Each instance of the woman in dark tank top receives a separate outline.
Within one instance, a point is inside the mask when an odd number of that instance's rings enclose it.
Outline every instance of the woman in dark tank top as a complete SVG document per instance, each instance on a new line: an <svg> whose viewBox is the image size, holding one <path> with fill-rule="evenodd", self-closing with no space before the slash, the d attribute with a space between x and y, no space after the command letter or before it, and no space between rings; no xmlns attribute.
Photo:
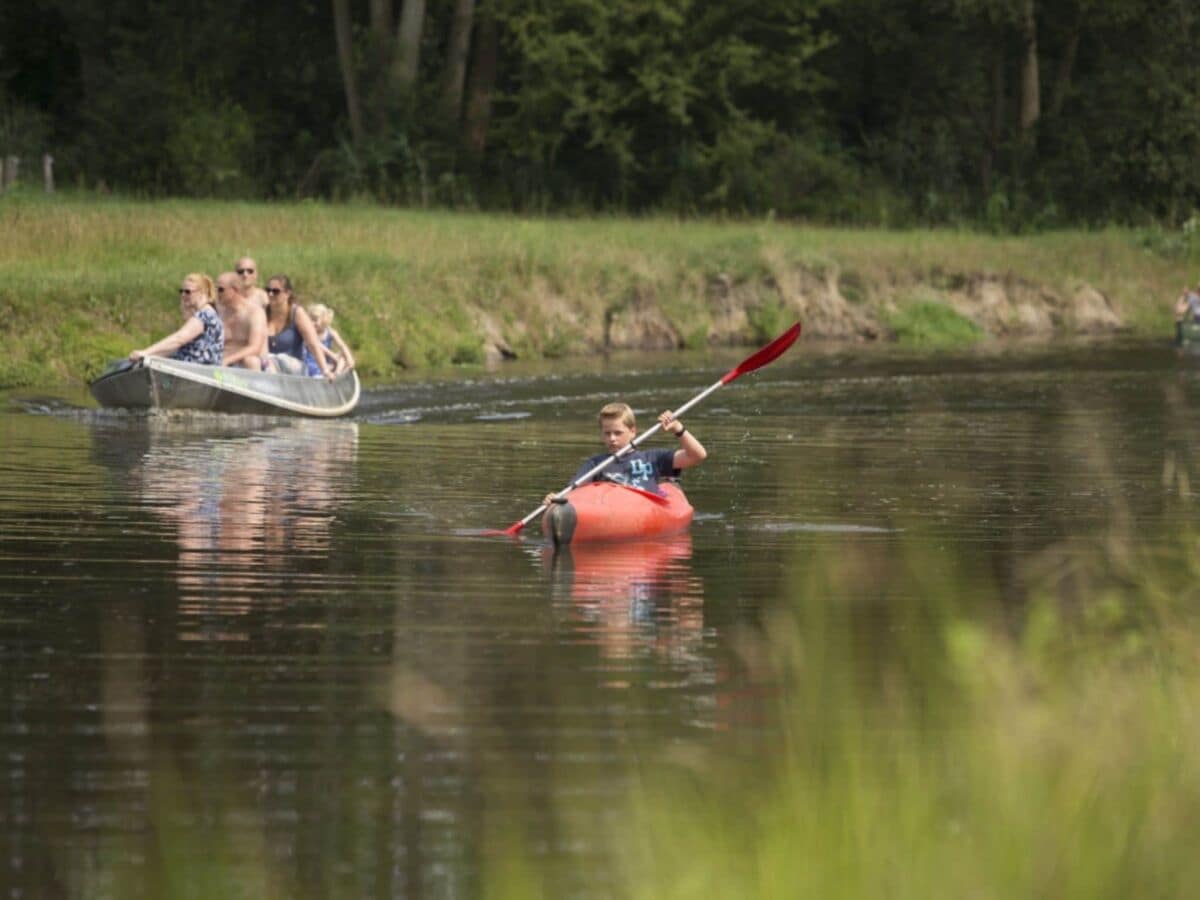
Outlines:
<svg viewBox="0 0 1200 900"><path fill-rule="evenodd" d="M311 319L297 300L290 278L284 274L270 277L267 283L268 306L267 310L268 328L268 368L284 374L304 374L303 349L307 345L314 357L318 359L322 375L330 380L334 376L320 349L320 341Z"/></svg>

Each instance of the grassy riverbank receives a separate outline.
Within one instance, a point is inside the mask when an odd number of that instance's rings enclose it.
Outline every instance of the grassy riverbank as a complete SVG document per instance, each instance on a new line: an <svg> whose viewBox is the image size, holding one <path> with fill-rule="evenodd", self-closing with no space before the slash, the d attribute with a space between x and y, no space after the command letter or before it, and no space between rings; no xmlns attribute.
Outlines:
<svg viewBox="0 0 1200 900"><path fill-rule="evenodd" d="M869 231L814 228L760 221L732 223L606 218L562 220L310 204L239 204L193 201L137 202L106 197L13 195L0 199L0 322L9 338L0 368L0 387L75 383L94 375L105 363L177 326L176 286L187 271L220 272L241 254L255 255L264 274L290 273L303 297L331 305L368 378L386 380L402 369L480 364L504 351L530 359L593 352L604 346L671 345L761 341L799 314L813 332L845 337L868 332L918 341L987 339L988 331L972 326L969 286L981 279L1022 286L1025 293L1069 297L1085 284L1104 295L1127 327L1149 334L1169 334L1171 301L1185 281L1194 280L1198 255L1187 236L1113 230L1002 238L948 231ZM951 310L950 296L966 297Z"/></svg>

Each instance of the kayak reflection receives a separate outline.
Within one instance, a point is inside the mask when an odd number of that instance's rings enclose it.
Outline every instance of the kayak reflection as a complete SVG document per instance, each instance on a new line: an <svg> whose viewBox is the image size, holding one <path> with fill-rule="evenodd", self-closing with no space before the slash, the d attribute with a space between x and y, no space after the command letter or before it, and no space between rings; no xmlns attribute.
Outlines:
<svg viewBox="0 0 1200 900"><path fill-rule="evenodd" d="M692 540L688 532L659 540L567 545L555 549L551 544L542 549L542 565L552 578L556 604L568 611L568 617L585 642L595 643L606 659L625 659L648 651L680 663L695 659L703 640L703 583L691 570Z"/></svg>

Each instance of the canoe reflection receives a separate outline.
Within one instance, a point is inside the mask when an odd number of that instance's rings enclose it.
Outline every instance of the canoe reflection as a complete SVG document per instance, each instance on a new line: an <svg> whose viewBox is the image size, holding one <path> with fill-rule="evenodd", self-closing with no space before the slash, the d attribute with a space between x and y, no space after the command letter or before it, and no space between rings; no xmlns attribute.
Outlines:
<svg viewBox="0 0 1200 900"><path fill-rule="evenodd" d="M596 642L605 658L618 659L649 651L682 663L693 657L703 641L703 583L691 570L692 542L689 533L657 540L569 545L556 550L548 544L542 551L542 564L551 576L557 603L568 605L569 617L586 641Z"/></svg>
<svg viewBox="0 0 1200 900"><path fill-rule="evenodd" d="M174 528L178 556L174 574L179 593L180 638L196 640L243 640L247 636L229 620L254 608L282 604L294 593L290 585L316 563L328 559L338 504L337 479L351 472L357 448L358 424L298 421L239 434L217 433L193 420L176 421L166 417L147 421L148 444L129 474L146 509Z"/></svg>

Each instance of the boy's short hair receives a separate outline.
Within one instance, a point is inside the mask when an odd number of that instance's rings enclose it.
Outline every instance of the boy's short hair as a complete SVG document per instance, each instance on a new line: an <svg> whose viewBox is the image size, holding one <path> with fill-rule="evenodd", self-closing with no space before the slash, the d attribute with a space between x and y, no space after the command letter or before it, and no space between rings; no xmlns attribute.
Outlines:
<svg viewBox="0 0 1200 900"><path fill-rule="evenodd" d="M614 402L605 405L600 411L598 417L598 421L602 424L605 419L619 419L623 425L631 429L636 428L636 418L632 409L628 404L621 402Z"/></svg>

